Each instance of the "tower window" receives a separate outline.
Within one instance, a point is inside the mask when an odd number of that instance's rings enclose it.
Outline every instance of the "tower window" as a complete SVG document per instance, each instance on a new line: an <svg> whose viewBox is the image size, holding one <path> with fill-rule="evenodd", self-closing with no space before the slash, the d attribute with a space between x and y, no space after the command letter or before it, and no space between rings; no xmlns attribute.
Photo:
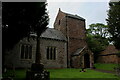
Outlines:
<svg viewBox="0 0 120 80"><path fill-rule="evenodd" d="M58 24L60 25L60 19Z"/></svg>

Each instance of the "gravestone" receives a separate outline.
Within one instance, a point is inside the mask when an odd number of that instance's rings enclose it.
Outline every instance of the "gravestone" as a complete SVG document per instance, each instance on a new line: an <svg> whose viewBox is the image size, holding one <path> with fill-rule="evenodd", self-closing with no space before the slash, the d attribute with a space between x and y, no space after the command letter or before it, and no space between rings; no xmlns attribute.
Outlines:
<svg viewBox="0 0 120 80"><path fill-rule="evenodd" d="M26 80L50 80L49 72L45 70L44 69L44 65L42 64L33 63L31 67L31 70L27 71L26 74Z"/></svg>

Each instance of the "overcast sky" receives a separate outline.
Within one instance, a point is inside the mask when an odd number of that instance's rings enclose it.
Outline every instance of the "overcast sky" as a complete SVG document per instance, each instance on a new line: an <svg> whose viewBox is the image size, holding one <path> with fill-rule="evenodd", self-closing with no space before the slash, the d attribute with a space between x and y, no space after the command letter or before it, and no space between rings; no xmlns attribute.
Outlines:
<svg viewBox="0 0 120 80"><path fill-rule="evenodd" d="M65 1L61 0L63 1L57 1L51 0L53 1L48 1L48 6L47 6L50 18L50 20L49 27L52 28L53 28L53 24L57 15L59 8L61 8L61 11L72 14L76 15L75 14L79 15L79 16L84 18L85 20L86 18L86 27L88 28L89 25L93 23L102 23L106 24L105 18L106 20L107 16L107 11L109 8L109 4L108 6L109 0L105 0L107 1L103 0L99 1L100 2L93 0L91 0L91 3L90 0L78 1L74 0L70 2L69 0L69 2L64 0Z"/></svg>

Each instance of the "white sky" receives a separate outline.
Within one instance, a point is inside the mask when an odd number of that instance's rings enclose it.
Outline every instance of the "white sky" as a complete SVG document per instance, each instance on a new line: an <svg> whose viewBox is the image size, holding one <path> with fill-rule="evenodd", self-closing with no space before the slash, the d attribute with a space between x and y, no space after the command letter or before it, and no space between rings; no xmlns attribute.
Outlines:
<svg viewBox="0 0 120 80"><path fill-rule="evenodd" d="M86 26L88 29L88 25L92 24L93 23L102 23L106 24L105 18L106 20L107 16L107 11L109 8L109 4L108 6L109 0L83 0L85 1L81 0L82 1L78 0L72 0L68 2L68 0L55 0L57 1L53 0L49 0L48 2L48 6L47 6L49 14L50 21L48 26L51 28L53 28L53 24L57 15L59 8L61 8L61 11L66 12L71 14L75 14L79 15L79 16L84 18L85 20L86 18Z"/></svg>

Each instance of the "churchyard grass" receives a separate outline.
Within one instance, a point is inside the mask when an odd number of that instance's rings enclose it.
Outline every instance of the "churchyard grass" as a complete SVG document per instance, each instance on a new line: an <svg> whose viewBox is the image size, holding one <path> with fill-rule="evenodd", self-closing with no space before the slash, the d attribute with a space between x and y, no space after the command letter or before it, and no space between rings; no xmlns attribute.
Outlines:
<svg viewBox="0 0 120 80"><path fill-rule="evenodd" d="M25 78L26 74L26 70L24 69L18 69L14 71L12 70L6 70L8 71L1 76L5 77L11 77L15 80L23 80Z"/></svg>
<svg viewBox="0 0 120 80"><path fill-rule="evenodd" d="M50 73L50 77L53 78L118 78L113 74L100 72L89 69L86 69L86 72L80 72L80 69L48 69L48 70Z"/></svg>
<svg viewBox="0 0 120 80"><path fill-rule="evenodd" d="M93 65L97 68L96 69L109 70L114 71L114 68L116 68L118 64L111 64L101 63L97 63Z"/></svg>
<svg viewBox="0 0 120 80"><path fill-rule="evenodd" d="M50 73L50 78L116 78L118 77L113 74L100 72L89 69L86 69L86 72L80 72L81 69L45 69L48 70ZM24 80L25 79L26 71L25 69L18 69L20 70L15 70L15 72L10 70L5 74L3 74L3 76L10 75L12 73L16 74L14 76L14 80Z"/></svg>

